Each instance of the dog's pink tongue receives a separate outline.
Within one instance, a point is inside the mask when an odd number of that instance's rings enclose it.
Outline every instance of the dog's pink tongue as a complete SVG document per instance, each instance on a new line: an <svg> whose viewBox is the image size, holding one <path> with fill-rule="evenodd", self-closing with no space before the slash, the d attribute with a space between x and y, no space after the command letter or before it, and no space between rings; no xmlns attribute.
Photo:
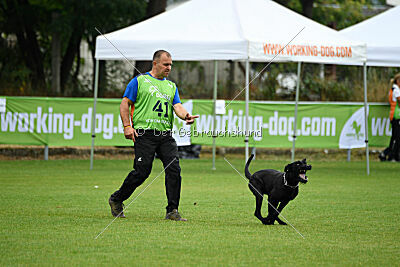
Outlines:
<svg viewBox="0 0 400 267"><path fill-rule="evenodd" d="M300 174L299 176L303 179L305 179L305 174Z"/></svg>

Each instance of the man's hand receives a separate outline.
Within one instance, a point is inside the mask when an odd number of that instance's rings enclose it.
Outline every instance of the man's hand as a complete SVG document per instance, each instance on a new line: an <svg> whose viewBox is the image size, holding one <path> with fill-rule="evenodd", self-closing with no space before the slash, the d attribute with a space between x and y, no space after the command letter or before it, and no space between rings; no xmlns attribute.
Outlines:
<svg viewBox="0 0 400 267"><path fill-rule="evenodd" d="M188 112L185 117L186 124L188 125L193 124L195 119L199 117L199 115L190 115Z"/></svg>
<svg viewBox="0 0 400 267"><path fill-rule="evenodd" d="M138 134L134 128L130 126L126 127L124 127L124 134L126 139L132 139L134 143L136 141L135 137L138 137Z"/></svg>

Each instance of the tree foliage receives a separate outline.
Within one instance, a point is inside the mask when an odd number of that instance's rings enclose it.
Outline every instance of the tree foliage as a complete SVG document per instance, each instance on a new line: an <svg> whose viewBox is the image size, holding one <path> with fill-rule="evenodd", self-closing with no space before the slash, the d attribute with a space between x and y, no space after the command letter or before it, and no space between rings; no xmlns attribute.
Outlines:
<svg viewBox="0 0 400 267"><path fill-rule="evenodd" d="M277 2L286 7L291 9L324 25L340 30L357 23L365 19L364 10L372 7L373 0L297 0L293 1L285 0L274 0ZM381 4L385 4L385 0L379 0Z"/></svg>
<svg viewBox="0 0 400 267"><path fill-rule="evenodd" d="M61 58L60 70L61 78L61 87L63 90L78 74L73 72L74 65L79 69L80 59L80 45L82 40L87 40L94 56L95 39L98 34L95 27L104 32L112 31L139 21L144 18L147 2L143 0L115 0L111 1L105 0L89 0L85 1L77 0L2 0L0 4L0 15L1 49L0 54L18 54L12 61L2 61L0 68L0 80L3 86L5 82L9 87L17 83L19 87L31 88L34 94L47 94L49 81L51 77L50 67L51 63L51 43L55 35L59 36L61 40L60 54ZM16 63L29 73L24 72L14 81L8 79L14 71L11 65ZM16 43L9 43L16 36Z"/></svg>

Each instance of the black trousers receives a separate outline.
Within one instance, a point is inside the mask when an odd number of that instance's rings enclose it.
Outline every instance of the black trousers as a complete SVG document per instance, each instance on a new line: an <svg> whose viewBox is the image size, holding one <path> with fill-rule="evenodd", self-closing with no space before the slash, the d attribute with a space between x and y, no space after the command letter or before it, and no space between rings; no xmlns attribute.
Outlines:
<svg viewBox="0 0 400 267"><path fill-rule="evenodd" d="M154 130L138 130L138 136L134 145L135 156L133 170L128 174L119 190L118 190L111 195L111 199L118 202L122 202L130 197L137 187L139 186L147 179L151 172L153 160L156 152L163 164L165 171L165 185L168 204L166 208L168 212L178 208L179 204L181 187L181 169L179 164L178 151L175 140L172 136L170 131L162 132Z"/></svg>
<svg viewBox="0 0 400 267"><path fill-rule="evenodd" d="M397 120L393 119L391 122L392 126L392 135L389 147L390 147L388 156L389 160L393 159L397 161L399 161L400 160L399 156L400 150L400 121L398 118Z"/></svg>

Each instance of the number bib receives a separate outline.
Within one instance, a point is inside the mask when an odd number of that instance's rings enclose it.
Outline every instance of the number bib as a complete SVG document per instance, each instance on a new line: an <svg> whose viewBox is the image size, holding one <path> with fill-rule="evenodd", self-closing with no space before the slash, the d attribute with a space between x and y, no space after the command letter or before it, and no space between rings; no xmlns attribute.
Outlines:
<svg viewBox="0 0 400 267"><path fill-rule="evenodd" d="M136 129L153 129L163 131L172 130L174 116L173 115L173 105L172 105L176 90L176 85L172 82L166 79L162 80L157 79L147 74L137 76L138 84L137 98L134 105L135 107L133 115L133 127Z"/></svg>

